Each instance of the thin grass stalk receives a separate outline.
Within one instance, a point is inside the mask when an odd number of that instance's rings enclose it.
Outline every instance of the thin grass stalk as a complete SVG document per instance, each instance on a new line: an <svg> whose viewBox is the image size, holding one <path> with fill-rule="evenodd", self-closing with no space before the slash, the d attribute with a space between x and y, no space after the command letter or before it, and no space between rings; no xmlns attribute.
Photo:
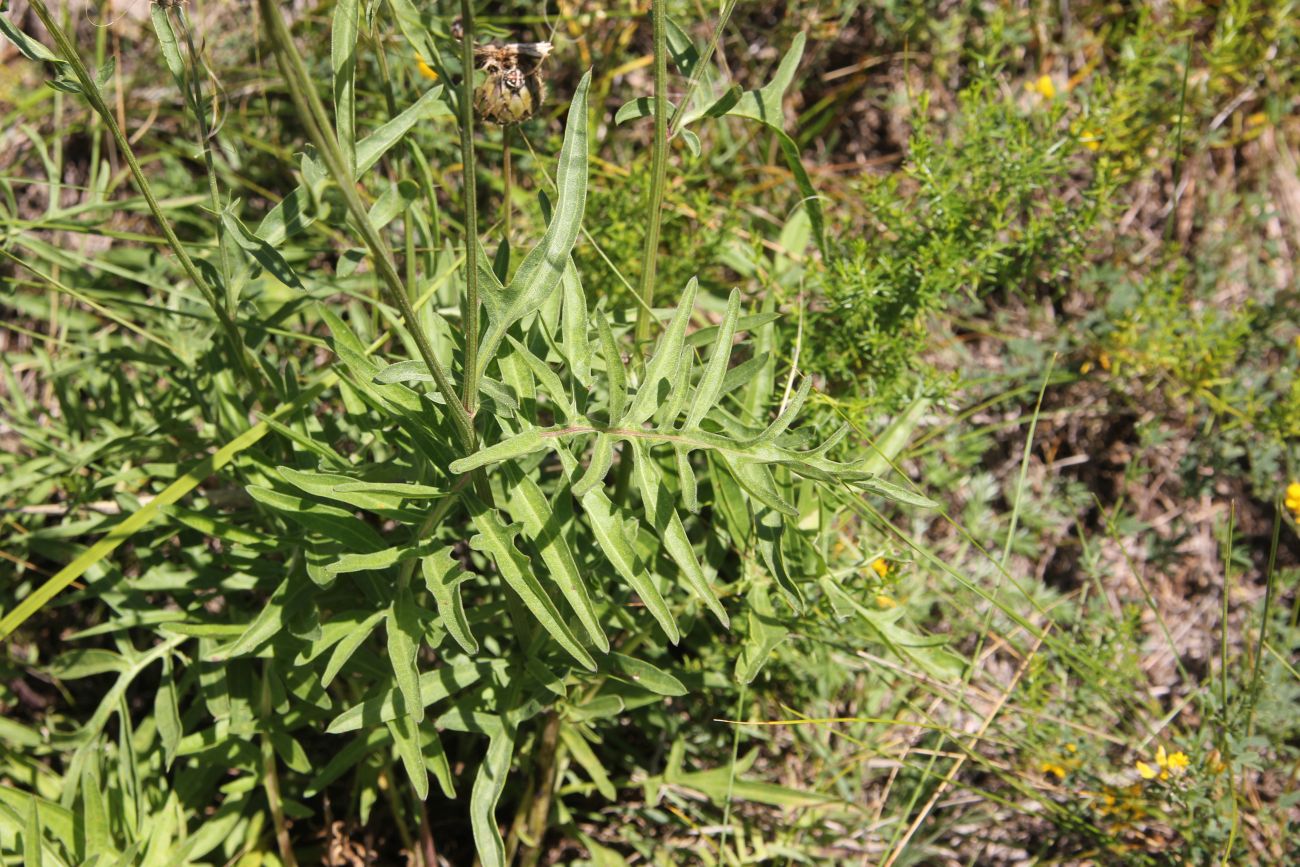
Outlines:
<svg viewBox="0 0 1300 867"><path fill-rule="evenodd" d="M478 397L478 359L480 320L478 274L478 227L474 132L473 90L474 86L474 10L472 0L461 0L462 42L461 46L462 80L459 100L460 116L460 132L464 186L465 230L465 262L466 284L465 307L465 349L463 362L463 390L462 397L465 411L472 420L477 407Z"/></svg>
<svg viewBox="0 0 1300 867"><path fill-rule="evenodd" d="M351 178L328 117L284 22L278 6L269 0L259 0L259 6L276 56L295 107L307 122L308 131L343 197L349 212L370 253L390 301L398 308L424 362L432 375L454 424L462 446L467 453L476 449L477 443L471 419L456 394L454 386L435 354L428 337L418 319L387 244L370 223L367 210L356 189L355 179Z"/></svg>
<svg viewBox="0 0 1300 867"><path fill-rule="evenodd" d="M644 241L641 270L639 275L637 295L641 302L638 309L635 330L635 340L639 352L643 355L651 333L651 311L653 304L657 258L659 245L662 205L666 180L668 132L667 101L667 60L665 0L652 0L654 107L654 130L651 181L648 192L648 223Z"/></svg>
<svg viewBox="0 0 1300 867"><path fill-rule="evenodd" d="M212 288L202 276L164 215L126 137L65 30L55 22L44 0L31 0L30 6L52 37L60 55L67 63L79 82L83 94L96 114L108 128L155 220L190 281L196 286L214 312L229 344L233 359L246 381L255 384L267 384L260 368L252 362L235 322Z"/></svg>
<svg viewBox="0 0 1300 867"><path fill-rule="evenodd" d="M1271 619L1277 581L1275 571L1277 554L1279 546L1281 525L1281 504L1277 503L1268 560L1265 574L1266 594L1261 615L1261 620L1253 657L1253 667L1248 695L1247 738L1254 734L1255 714L1259 693L1262 657Z"/></svg>
<svg viewBox="0 0 1300 867"><path fill-rule="evenodd" d="M212 211L217 216L215 227L222 276L227 288L226 306L234 314L235 302L231 286L232 271L226 246L224 224L220 217L222 207L218 180L212 150L212 143L216 131L209 129L203 106L203 97L200 72L202 65L193 38L192 30L184 6L176 6L175 10L180 27L185 39L190 62L190 82L192 109L199 128L202 153L208 178ZM213 100L214 118L216 114L217 97L214 90Z"/></svg>

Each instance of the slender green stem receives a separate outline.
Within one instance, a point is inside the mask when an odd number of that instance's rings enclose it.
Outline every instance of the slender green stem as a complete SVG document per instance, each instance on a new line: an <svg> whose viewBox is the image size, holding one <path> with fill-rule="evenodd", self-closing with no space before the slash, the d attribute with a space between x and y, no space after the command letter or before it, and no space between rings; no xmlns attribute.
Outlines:
<svg viewBox="0 0 1300 867"><path fill-rule="evenodd" d="M512 213L512 189L513 183L512 170L511 137L512 125L507 124L502 127L503 169L503 185L504 235L505 243L509 246L511 235Z"/></svg>
<svg viewBox="0 0 1300 867"><path fill-rule="evenodd" d="M651 334L651 321L650 310L653 305L656 267L660 233L661 213L666 177L668 139L667 94L667 60L665 0L652 0L652 21L654 52L653 72L654 86L654 131L651 180L648 192L647 225L637 294L640 299L635 328L635 338L639 351L643 353Z"/></svg>
<svg viewBox="0 0 1300 867"><path fill-rule="evenodd" d="M464 185L465 231L465 263L466 284L465 307L465 347L463 363L463 391L462 398L465 410L471 419L476 411L478 396L478 360L480 321L480 309L478 279L477 232L478 220L474 140L474 112L473 99L474 77L474 13L472 0L461 0L462 43L461 47L462 79L460 98L460 131Z"/></svg>
<svg viewBox="0 0 1300 867"><path fill-rule="evenodd" d="M190 84L192 109L199 128L202 152L209 184L209 193L213 212L216 217L215 225L222 277L226 285L225 304L233 317L235 310L235 300L231 283L232 272L225 240L224 226L220 216L222 207L218 181L212 149L212 141L215 133L209 129L203 106L203 96L200 73L202 66L194 41L191 27L183 6L178 5L175 9L180 27L185 37L190 63ZM214 92L214 107L217 98Z"/></svg>
<svg viewBox="0 0 1300 867"><path fill-rule="evenodd" d="M166 218L124 133L104 100L99 88L64 29L55 22L44 0L31 0L30 6L52 37L60 55L67 63L79 82L83 94L96 114L108 128L152 214L190 281L196 286L216 315L228 341L234 361L247 381L251 383L266 382L260 369L251 360L233 319L212 288L200 273Z"/></svg>
<svg viewBox="0 0 1300 867"><path fill-rule="evenodd" d="M272 0L258 0L273 48L292 99L345 202L352 220L366 245L391 303L398 308L409 331L444 400L465 452L476 450L477 443L471 419L456 394L454 386L436 355L425 331L421 325L397 270L392 254L382 237L370 222L367 210L346 167L346 163L324 108L288 31L279 8Z"/></svg>
<svg viewBox="0 0 1300 867"><path fill-rule="evenodd" d="M261 733L261 754L263 765L263 785L270 810L281 862L287 867L294 867L298 865L285 819L277 771L275 754L269 733L269 728L272 712L268 670L270 666L269 661L263 671L260 700L260 710L264 721L268 728Z"/></svg>

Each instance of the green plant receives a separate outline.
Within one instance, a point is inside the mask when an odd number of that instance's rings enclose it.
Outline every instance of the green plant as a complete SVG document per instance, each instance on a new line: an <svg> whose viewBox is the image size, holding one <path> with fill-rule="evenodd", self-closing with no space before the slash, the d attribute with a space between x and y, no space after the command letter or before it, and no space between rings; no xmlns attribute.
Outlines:
<svg viewBox="0 0 1300 867"><path fill-rule="evenodd" d="M220 283L214 310L237 338L252 309L224 318L243 290L270 279L317 296L289 306L323 324L329 335L296 338L329 351L334 361L301 373L291 361L250 371L205 356L201 381L216 387L198 412L215 413L238 434L147 502L124 496L122 522L4 615L0 631L10 636L76 579L113 569L108 556L128 542L145 574L173 574L172 556L186 563L189 579L152 581L127 569L89 595L110 607L102 624L79 637L113 636L108 644L67 651L46 668L60 681L112 677L88 721L67 720L53 743L16 722L5 737L32 757L63 756L63 773L15 755L6 772L26 786L0 795L0 819L20 837L27 862L75 863L96 855L146 864L202 863L259 853L268 833L283 865L299 859L292 822L313 815L308 800L330 792L366 820L381 798L404 846L430 864L436 840L425 806L432 774L440 793L465 813L482 864L537 863L548 827L566 812L553 802L561 767L576 764L606 798L613 786L590 745L622 711L688 694L672 646L710 648L735 642L735 681L753 682L792 621L824 597L846 612L859 608L828 569L816 538L840 498L868 494L925 507L929 500L880 480L882 457L839 463L826 457L845 431L819 443L797 423L812 380L781 396L771 315L743 316L740 292L731 291L721 322L690 331L698 285L691 280L663 323L650 316L647 293L633 327L640 338L662 331L643 361L624 362L625 323L605 308L591 315L571 253L581 233L588 178L587 76L570 103L543 237L516 262L507 245L490 261L477 234L471 59L475 27L470 4L462 4L461 89L431 91L364 138L357 130L355 77L363 42L360 3L335 4L331 55L333 110L328 111L275 3L259 4L267 40L310 146L299 159L300 185L249 229L235 201L225 202L207 150L217 265L191 265L187 248L167 229L172 248L206 299L205 270ZM419 169L419 157L399 147L418 118L460 118L466 253L458 262L414 252L413 236L435 237L415 204L435 204L429 184L405 178L384 185L373 168ZM653 283L657 213L666 181L664 13L655 3L658 115L643 284ZM344 240L337 276L367 275L345 305L292 244L319 223ZM198 59L175 52L172 11L161 5L153 13L172 72L189 87L191 116L202 117ZM713 100L780 131L776 110L799 53L797 45L777 87ZM68 38L38 0L33 4L94 110L107 119L107 107ZM443 314L431 308L430 280L466 289ZM241 432L240 398L281 405ZM911 633L863 608L861 612L888 646ZM422 55L436 60L439 37L402 18ZM949 675L956 659L907 649L908 654ZM496 811L508 789L515 816L502 834ZM664 781L681 782L682 743L677 744ZM232 512L212 508L222 488L236 496ZM126 701L152 691L144 717ZM738 614L748 625L734 640L725 632Z"/></svg>

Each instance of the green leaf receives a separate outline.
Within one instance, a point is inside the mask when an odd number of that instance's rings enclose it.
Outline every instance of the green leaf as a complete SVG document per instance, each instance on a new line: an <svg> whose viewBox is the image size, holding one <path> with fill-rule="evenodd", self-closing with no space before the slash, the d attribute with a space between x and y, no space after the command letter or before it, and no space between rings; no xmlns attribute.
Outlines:
<svg viewBox="0 0 1300 867"><path fill-rule="evenodd" d="M475 683L500 663L475 662L467 659L460 659L449 665L445 664L434 670L422 673L419 677L420 696L425 707L430 706ZM400 706L399 692L395 689L388 689L381 694L349 708L334 718L327 727L326 731L331 734L344 733L395 719L400 715L409 715L409 709Z"/></svg>
<svg viewBox="0 0 1300 867"><path fill-rule="evenodd" d="M764 445L775 442L794 420L806 400L811 389L812 381L811 377L804 377L795 395L788 403L776 419L774 419L764 431L745 445L750 446Z"/></svg>
<svg viewBox="0 0 1300 867"><path fill-rule="evenodd" d="M315 503L305 499L256 485L249 485L245 488L253 499L275 510L309 530L319 533L326 538L340 543L351 550L376 551L385 547L382 538L369 526L350 513L335 507Z"/></svg>
<svg viewBox="0 0 1300 867"><path fill-rule="evenodd" d="M386 617L386 626L388 654L398 688L414 728L423 720L424 703L421 698L419 669L417 662L422 633L418 607L415 601L408 582L404 582L396 591Z"/></svg>
<svg viewBox="0 0 1300 867"><path fill-rule="evenodd" d="M616 717L624 711L626 706L624 700L619 695L600 695L587 700L578 705L570 706L566 711L566 718L574 722L583 722Z"/></svg>
<svg viewBox="0 0 1300 867"><path fill-rule="evenodd" d="M771 81L761 89L747 91L728 109L727 114L757 121L771 129L776 136L787 163L795 177L796 183L805 199L809 217L820 248L825 252L824 223L820 203L803 166L798 146L785 131L783 97L793 81L804 50L806 34L798 33Z"/></svg>
<svg viewBox="0 0 1300 867"><path fill-rule="evenodd" d="M275 752L289 769L301 773L306 773L311 770L312 764L301 744L287 732L277 729L272 729L269 733L269 739Z"/></svg>
<svg viewBox="0 0 1300 867"><path fill-rule="evenodd" d="M164 751L165 767L170 770L183 735L176 688L170 654L163 659L163 675L154 702L154 714L155 722Z"/></svg>
<svg viewBox="0 0 1300 867"><path fill-rule="evenodd" d="M492 361L508 327L541 307L561 281L580 231L585 207L588 176L588 140L587 96L591 77L589 70L579 82L571 101L556 173L557 196L553 215L542 239L525 257L500 300L488 304L489 317L492 321L483 339L480 364L483 370Z"/></svg>
<svg viewBox="0 0 1300 867"><path fill-rule="evenodd" d="M794 78L806 44L806 34L800 32L795 37L790 48L782 59L772 80L762 88L745 92L737 104L729 113L736 116L749 118L779 129L784 129L783 99Z"/></svg>
<svg viewBox="0 0 1300 867"><path fill-rule="evenodd" d="M73 680L108 673L118 673L128 670L131 666L130 660L117 653L100 649L78 649L61 654L52 661L47 670L50 675L61 680Z"/></svg>
<svg viewBox="0 0 1300 867"><path fill-rule="evenodd" d="M691 278L680 299L672 320L646 367L644 379L639 385L631 407L626 416L619 422L620 426L639 426L652 416L659 407L658 384L665 379L671 384L676 382L681 364L689 364L688 354L683 349L685 331L691 315L698 286L697 278Z"/></svg>
<svg viewBox="0 0 1300 867"><path fill-rule="evenodd" d="M417 722L408 716L400 715L394 719L386 721L386 725L393 739L396 749L406 773L413 785L416 796L422 801L427 798L429 788L428 775L420 742L420 730Z"/></svg>
<svg viewBox="0 0 1300 867"><path fill-rule="evenodd" d="M233 209L239 204L237 200L228 205L221 213L222 224L231 239L269 273L285 285L298 289L304 289L303 284L294 270L273 246L250 231L235 214Z"/></svg>
<svg viewBox="0 0 1300 867"><path fill-rule="evenodd" d="M608 421L611 426L618 425L624 416L627 398L627 383L625 369L621 354L616 343L606 317L597 316L597 329L607 376L609 397L609 410Z"/></svg>
<svg viewBox="0 0 1300 867"><path fill-rule="evenodd" d="M599 759L587 741L573 725L565 724L560 726L560 737L570 755L583 769L591 779L600 794L611 802L617 800L617 792Z"/></svg>
<svg viewBox="0 0 1300 867"><path fill-rule="evenodd" d="M406 545L386 549L376 552L357 554L341 554L336 561L326 567L326 571L331 574L349 573L366 570L381 570L400 562L427 554L426 545Z"/></svg>
<svg viewBox="0 0 1300 867"><path fill-rule="evenodd" d="M790 574L782 546L786 525L780 514L771 510L764 510L758 520L756 537L758 549L766 566L796 612L803 613L805 603L801 589ZM769 609L762 609L767 613L771 613Z"/></svg>
<svg viewBox="0 0 1300 867"><path fill-rule="evenodd" d="M592 351L589 340L588 324L589 320L585 294L575 265L571 257L562 279L563 300L562 305L562 345L572 373L579 383L590 388L592 384L590 372Z"/></svg>
<svg viewBox="0 0 1300 867"><path fill-rule="evenodd" d="M368 212L367 219L376 230L381 230L403 213L422 195L420 188L414 181L404 179L392 185L377 199Z"/></svg>
<svg viewBox="0 0 1300 867"><path fill-rule="evenodd" d="M352 767L360 762L382 744L386 737L383 729L372 727L353 738L348 744L341 749L333 752L325 765L316 772L303 791L304 796L309 798L313 797Z"/></svg>
<svg viewBox="0 0 1300 867"><path fill-rule="evenodd" d="M444 547L422 559L422 572L429 592L433 595L442 623L452 637L467 653L474 654L478 652L478 644L471 632L458 586L469 578L455 558L450 548Z"/></svg>
<svg viewBox="0 0 1300 867"><path fill-rule="evenodd" d="M453 116L443 99L443 87L437 86L426 92L414 103L358 144L356 148L356 170L359 176L370 170L387 151L399 142L416 123L435 118ZM313 197L308 185L300 185L268 212L259 225L256 235L275 248L289 236L303 231L312 221L310 215L314 210Z"/></svg>
<svg viewBox="0 0 1300 867"><path fill-rule="evenodd" d="M932 677L950 682L961 677L966 661L944 648L947 640L944 636L922 636L898 626L896 622L904 613L903 607L885 611L876 611L866 608L839 587L831 578L824 576L819 581L819 585L838 611L853 612L874 632L879 640L897 655L910 660Z"/></svg>
<svg viewBox="0 0 1300 867"><path fill-rule="evenodd" d="M670 642L676 645L680 639L680 631L664 599L653 582L640 565L630 543L636 536L635 521L624 522L616 512L616 507L601 488L595 486L579 497L598 544L608 561L641 598ZM571 482L578 470L578 463L568 451L562 447L556 451Z"/></svg>
<svg viewBox="0 0 1300 867"><path fill-rule="evenodd" d="M214 652L214 661L223 660L247 654L275 636L284 628L286 607L289 602L294 582L292 578L285 578L260 610L257 615L237 639L227 646ZM298 598L303 597L301 585L293 595Z"/></svg>
<svg viewBox="0 0 1300 867"><path fill-rule="evenodd" d="M327 687L359 646L366 641L377 626L387 615L387 608L370 614L367 618L345 633L336 645L321 676L321 687Z"/></svg>
<svg viewBox="0 0 1300 867"><path fill-rule="evenodd" d="M776 616L765 586L755 583L748 593L749 609L747 614L748 628L746 639L735 665L735 678L738 683L747 684L752 682L777 646L787 637L788 631Z"/></svg>
<svg viewBox="0 0 1300 867"><path fill-rule="evenodd" d="M333 77L333 92L335 108L335 123L340 148L343 152L348 170L357 177L356 137L355 132L355 93L356 47L359 30L359 0L337 0L332 20L331 33L331 62Z"/></svg>
<svg viewBox="0 0 1300 867"><path fill-rule="evenodd" d="M57 64L61 67L66 67L67 63L52 52L43 44L29 36L21 30L5 15L0 15L0 34L9 40L26 59L38 62L48 62Z"/></svg>
<svg viewBox="0 0 1300 867"><path fill-rule="evenodd" d="M334 473L298 470L290 467L280 466L275 470L284 480L300 490L315 496L343 503L356 508L381 514L399 509L402 504L401 497L384 492L365 489L351 491L357 480L350 476Z"/></svg>
<svg viewBox="0 0 1300 867"><path fill-rule="evenodd" d="M582 647L533 573L531 565L513 544L514 528L507 528L496 513L475 498L467 495L472 521L478 532L470 541L471 547L491 556L504 581L513 589L536 619L570 656L590 670L596 670L595 662L587 651Z"/></svg>
<svg viewBox="0 0 1300 867"><path fill-rule="evenodd" d="M928 509L941 509L941 504L925 496L908 489L884 481L875 477L868 477L856 480L851 484L863 490L886 498L905 505Z"/></svg>
<svg viewBox="0 0 1300 867"><path fill-rule="evenodd" d="M606 434L598 434L595 439L591 458L580 479L572 486L572 492L574 496L582 498L595 489L603 487L606 476L612 464L613 456L614 438Z"/></svg>
<svg viewBox="0 0 1300 867"><path fill-rule="evenodd" d="M604 653L609 650L609 642L601 627L589 594L565 537L573 518L567 491L562 489L557 492L554 509L547 501L544 494L533 479L512 466L506 466L509 488L506 509L514 520L522 522L524 535L541 556L550 576L576 614L591 642Z"/></svg>
<svg viewBox="0 0 1300 867"><path fill-rule="evenodd" d="M92 761L83 764L79 790L82 801L81 817L85 844L84 856L114 857L118 852L113 845L105 796L100 779L97 765Z"/></svg>
<svg viewBox="0 0 1300 867"><path fill-rule="evenodd" d="M385 498L390 496L400 500L422 500L443 498L448 495L449 489L423 484L400 482L349 482L333 486L333 491L337 494L350 494L354 493L375 494Z"/></svg>
<svg viewBox="0 0 1300 867"><path fill-rule="evenodd" d="M523 359L528 368L544 389L555 407L565 419L573 419L578 417L577 411L570 399L568 391L563 385L559 377L549 365L512 336L507 335L507 339L518 356Z"/></svg>
<svg viewBox="0 0 1300 867"><path fill-rule="evenodd" d="M507 723L491 736L486 754L476 774L470 797L470 813L472 833L478 855L483 867L506 867L505 847L495 816L495 810L508 778L512 760L516 733L514 726Z"/></svg>
<svg viewBox="0 0 1300 867"><path fill-rule="evenodd" d="M159 50L180 93L187 93L185 82L185 66L168 11L163 5L155 3L150 8L151 20L158 39Z"/></svg>
<svg viewBox="0 0 1300 867"><path fill-rule="evenodd" d="M43 867L43 857L42 852L43 835L36 801L34 798L29 800L25 818L23 838L23 855L25 867Z"/></svg>
<svg viewBox="0 0 1300 867"><path fill-rule="evenodd" d="M654 116L654 98L646 96L642 96L629 101L623 104L616 113L615 118L616 126L630 121ZM672 102L667 103L669 117L671 117L675 107Z"/></svg>
<svg viewBox="0 0 1300 867"><path fill-rule="evenodd" d="M763 504L791 518L799 518L798 509L786 499L781 488L776 482L769 467L762 463L739 457L733 460L727 460L727 464L736 478L748 493Z"/></svg>
<svg viewBox="0 0 1300 867"><path fill-rule="evenodd" d="M732 350L732 344L739 319L740 297L738 290L733 289L729 297L727 309L716 340L713 351L696 388L695 395L682 430L689 431L697 428L709 410L716 405L720 397Z"/></svg>
<svg viewBox="0 0 1300 867"><path fill-rule="evenodd" d="M546 448L548 444L548 438L544 436L544 430L539 428L528 428L495 444L452 462L449 467L450 471L457 474L466 473L483 466L521 457Z"/></svg>
<svg viewBox="0 0 1300 867"><path fill-rule="evenodd" d="M681 696L687 693L686 687L676 678L648 662L613 651L609 656L609 660L616 671L635 684L656 694L667 696Z"/></svg>
<svg viewBox="0 0 1300 867"><path fill-rule="evenodd" d="M698 512L700 508L697 489L697 484L693 469L690 462L690 449L680 445L674 444L673 448L675 465L678 475L681 499L684 507L692 513Z"/></svg>
<svg viewBox="0 0 1300 867"><path fill-rule="evenodd" d="M629 440L635 455L634 471L647 513L669 556L676 562L688 585L717 618L724 628L729 627L729 618L701 568L683 524L673 505L671 493L662 484L658 468L651 459L648 448L638 440Z"/></svg>

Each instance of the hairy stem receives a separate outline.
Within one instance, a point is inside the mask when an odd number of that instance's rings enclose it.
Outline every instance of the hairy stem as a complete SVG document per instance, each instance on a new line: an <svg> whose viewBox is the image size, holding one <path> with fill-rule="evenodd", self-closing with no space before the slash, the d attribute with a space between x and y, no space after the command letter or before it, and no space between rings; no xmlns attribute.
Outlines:
<svg viewBox="0 0 1300 867"><path fill-rule="evenodd" d="M471 419L456 394L453 384L435 354L432 345L413 308L407 290L398 274L392 254L379 232L370 223L367 210L358 193L324 108L287 29L278 6L271 0L258 0L272 46L292 99L328 169L343 197L352 220L366 245L391 303L399 310L423 360L430 372L450 414L463 448L467 453L476 450L477 442Z"/></svg>
<svg viewBox="0 0 1300 867"><path fill-rule="evenodd" d="M635 338L639 353L643 354L651 335L651 309L653 305L656 266L659 243L662 204L666 177L668 136L667 97L667 61L665 0L652 0L652 20L654 51L653 73L654 83L654 130L651 181L648 193L647 215L648 223L644 245L637 294L640 300L635 327Z"/></svg>
<svg viewBox="0 0 1300 867"><path fill-rule="evenodd" d="M533 755L533 771L530 778L530 796L522 802L511 829L507 861L512 861L516 850L520 867L536 867L541 855L557 775L560 719L558 714L553 710L548 712Z"/></svg>
<svg viewBox="0 0 1300 867"><path fill-rule="evenodd" d="M474 28L473 5L471 0L461 0L461 24L463 28L461 49L462 79L460 98L460 133L464 182L466 295L465 300L465 349L463 363L463 387L462 398L465 410L471 420L476 410L478 395L478 359L480 320L480 312L478 278L477 233L478 220L474 140L474 114L473 97L474 75Z"/></svg>

